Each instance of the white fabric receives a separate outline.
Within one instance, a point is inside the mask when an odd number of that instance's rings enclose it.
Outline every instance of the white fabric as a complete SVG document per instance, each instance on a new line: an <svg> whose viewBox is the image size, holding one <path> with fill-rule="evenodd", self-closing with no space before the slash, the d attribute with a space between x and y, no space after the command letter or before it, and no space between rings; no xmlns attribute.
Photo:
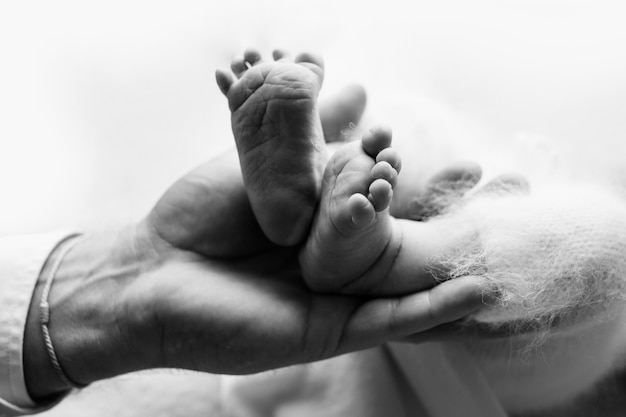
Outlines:
<svg viewBox="0 0 626 417"><path fill-rule="evenodd" d="M472 357L467 353L463 347L450 344L426 343L418 345L391 343L388 348L411 388L412 392L424 407L428 416L433 417L475 416L488 417L507 417L506 412L482 373L476 366Z"/></svg>
<svg viewBox="0 0 626 417"><path fill-rule="evenodd" d="M47 234L0 237L0 415L17 415L38 412L46 408L49 404L42 407L34 402L29 396L25 383L23 363L23 343L26 320L33 292L41 270L49 255L58 244L72 234L65 232L58 232Z"/></svg>
<svg viewBox="0 0 626 417"><path fill-rule="evenodd" d="M287 417L295 415L302 417L324 416L329 417L463 417L467 416L502 417L507 415L502 406L483 376L462 348L449 347L438 343L428 343L418 345L392 344L350 354L308 365L303 365L252 376L240 377L225 377L222 386L222 406L227 415L239 417Z"/></svg>
<svg viewBox="0 0 626 417"><path fill-rule="evenodd" d="M250 376L224 376L222 383L221 404L225 415L236 417L320 417L430 417L418 402L401 374L391 361L387 349L380 347L345 355L308 365L301 365Z"/></svg>
<svg viewBox="0 0 626 417"><path fill-rule="evenodd" d="M476 198L444 220L458 225L460 231L465 226L470 242L453 256L446 256L444 262L450 266L452 276L474 275L483 276L498 288L499 302L496 306L479 311L474 317L478 321L497 324L514 320L532 319L538 324L550 323L555 317L581 316L585 308L606 310L615 302L621 303L626 292L626 204L618 192L597 186L569 185L539 187L529 195L488 195ZM591 315L585 314L582 318L587 319Z"/></svg>

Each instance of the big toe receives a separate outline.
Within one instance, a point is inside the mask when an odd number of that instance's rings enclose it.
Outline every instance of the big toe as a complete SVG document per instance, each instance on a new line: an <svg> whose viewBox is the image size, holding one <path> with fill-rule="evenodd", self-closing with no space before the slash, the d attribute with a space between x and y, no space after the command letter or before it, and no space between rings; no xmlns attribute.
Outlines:
<svg viewBox="0 0 626 417"><path fill-rule="evenodd" d="M311 53L302 53L295 57L295 62L308 68L316 74L320 79L320 83L323 79L324 75L324 64L323 59L319 56L315 54Z"/></svg>
<svg viewBox="0 0 626 417"><path fill-rule="evenodd" d="M371 129L363 135L361 140L363 149L367 154L373 158L375 158L382 150L391 146L392 136L391 129L386 126L379 126Z"/></svg>
<svg viewBox="0 0 626 417"><path fill-rule="evenodd" d="M316 54L308 52L304 52L297 55L295 59L296 64L297 63L305 63L317 65L318 67L323 68L324 66L323 58L320 56Z"/></svg>

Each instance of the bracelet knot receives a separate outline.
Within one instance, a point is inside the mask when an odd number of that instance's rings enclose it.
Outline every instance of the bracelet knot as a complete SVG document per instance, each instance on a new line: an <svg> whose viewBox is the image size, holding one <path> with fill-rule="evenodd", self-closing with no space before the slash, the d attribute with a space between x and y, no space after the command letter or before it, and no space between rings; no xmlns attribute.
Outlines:
<svg viewBox="0 0 626 417"><path fill-rule="evenodd" d="M49 303L46 301L41 301L39 308L40 306L41 317L40 315L42 325L48 325L50 320L50 312Z"/></svg>

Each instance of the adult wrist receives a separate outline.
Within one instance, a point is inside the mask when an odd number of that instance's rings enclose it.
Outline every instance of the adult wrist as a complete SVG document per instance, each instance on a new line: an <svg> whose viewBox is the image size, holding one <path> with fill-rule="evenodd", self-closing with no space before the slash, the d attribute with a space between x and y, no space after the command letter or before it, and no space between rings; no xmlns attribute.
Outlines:
<svg viewBox="0 0 626 417"><path fill-rule="evenodd" d="M78 384L83 384L148 367L150 358L146 353L141 335L131 323L138 318L131 316L142 312L129 311L125 294L139 276L156 265L156 260L148 245L141 245L136 225L113 232L97 233L84 236L63 258L55 275L49 298L50 314L49 329L52 342L61 366L68 378ZM46 278L56 259L63 250L63 243L53 251L42 270L34 292L29 311L24 339L24 368L27 387L32 398L36 400L44 400L69 389L53 366L44 342L41 329L39 305Z"/></svg>

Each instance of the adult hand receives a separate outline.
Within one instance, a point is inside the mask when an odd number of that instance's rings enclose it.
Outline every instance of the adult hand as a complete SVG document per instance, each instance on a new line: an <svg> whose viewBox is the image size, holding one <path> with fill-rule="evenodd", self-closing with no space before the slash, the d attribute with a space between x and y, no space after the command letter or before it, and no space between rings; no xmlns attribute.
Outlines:
<svg viewBox="0 0 626 417"><path fill-rule="evenodd" d="M474 281L461 279L442 284L430 290L402 297L375 299L312 293L303 283L293 248L275 248L260 233L246 198L239 170L227 154L196 169L173 185L143 222L120 231L90 235L74 247L63 260L50 295L50 332L62 366L71 380L82 384L132 371L162 367L184 368L219 373L244 374L322 359L400 338L464 316L482 305L480 285ZM33 397L40 398L67 389L51 368L38 326L38 302L43 285L40 281L33 298L25 338L27 384ZM50 268L46 264L42 276ZM47 264L54 262L55 253Z"/></svg>
<svg viewBox="0 0 626 417"><path fill-rule="evenodd" d="M481 166L471 161L460 161L444 168L433 175L422 188L409 187L399 184L394 192L394 198L389 211L394 217L404 219L422 221L441 214L475 195L487 193L497 193L501 194L514 193L527 193L529 189L529 184L526 178L520 174L512 173L502 174L492 179L482 186L477 186L482 176ZM404 160L410 160L410 155L407 155Z"/></svg>
<svg viewBox="0 0 626 417"><path fill-rule="evenodd" d="M424 221L441 214L477 196L485 194L496 194L505 195L513 193L529 194L530 186L528 180L523 175L515 173L508 173L499 175L482 185L478 186L482 176L482 169L477 163L466 161L452 164L434 174L425 184L423 188L396 187L390 211L396 218L419 221ZM430 341L451 341L468 340L468 331L460 331L465 328L457 322L452 321L406 337L398 338L397 342L411 343L418 344ZM489 294L485 294L484 304L489 304Z"/></svg>

